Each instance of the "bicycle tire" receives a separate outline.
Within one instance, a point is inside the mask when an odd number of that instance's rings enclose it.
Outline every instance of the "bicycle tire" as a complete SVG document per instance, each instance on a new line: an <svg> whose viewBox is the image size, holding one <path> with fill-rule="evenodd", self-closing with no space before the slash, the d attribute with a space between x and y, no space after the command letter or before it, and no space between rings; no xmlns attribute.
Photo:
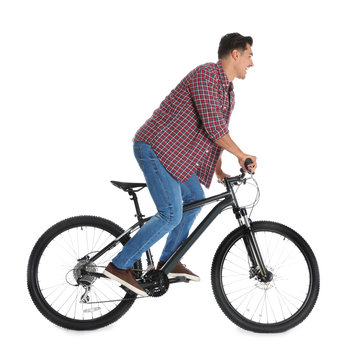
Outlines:
<svg viewBox="0 0 356 360"><path fill-rule="evenodd" d="M123 291L124 296L114 304L105 303L107 313L101 316L99 315L94 317L94 312L102 311L100 305L84 309L84 304L78 305L80 285L71 284L68 279L69 275L74 277L77 274L75 262L70 256L71 248L73 243L73 250L77 245L79 250L83 246L82 231L86 230L91 235L99 232L108 238L104 241L111 241L121 235L124 231L121 227L110 221L103 218L92 216L78 216L63 220L54 225L50 228L39 238L32 251L29 259L27 271L27 284L30 295L33 302L37 308L48 320L57 325L68 329L77 330L92 330L106 326L116 321L128 311L136 299L136 295L113 287L118 285L104 285L110 288L110 293L114 292L120 296L119 291ZM42 281L39 275L39 268L42 269L42 266L46 266L50 273L53 267L53 278L60 278L63 283L60 288L60 291L72 291L70 286L79 288L75 297L75 291L73 297L70 301L75 308L74 312L74 318L62 313L47 301L45 291L41 286ZM46 264L46 256L49 257L48 253L58 255L67 256L73 263L70 270L64 268L62 273L62 265L54 266ZM74 243L71 235L70 235L72 244L65 238L75 231L81 236L77 239L78 244ZM76 318L76 311L78 306L82 306L82 319ZM141 260L134 264L134 269L138 270L142 270ZM129 235L125 235L120 241L123 246L129 239ZM53 289L58 293L57 288L53 284ZM63 276L68 284L68 288L63 280ZM96 282L103 281L101 278L95 280ZM60 270L58 273L54 270L58 268ZM92 241L94 247L94 239L88 239ZM109 306L115 306L111 310ZM92 269L97 267L93 264ZM62 307L68 306L64 303ZM105 279L106 282L111 280ZM68 244L64 243L67 240Z"/></svg>
<svg viewBox="0 0 356 360"><path fill-rule="evenodd" d="M251 277L247 252L245 259L239 251L245 249L243 238L246 230L245 226L240 227L231 232L223 241L218 248L213 259L211 274L212 285L215 298L221 309L230 320L243 329L260 333L276 333L286 331L296 326L306 318L314 307L318 296L320 285L320 279L317 261L309 245L298 233L286 226L278 223L266 221L261 221L250 224L255 235L267 268L274 269L274 278L269 284L264 284ZM299 279L306 294L303 300L297 298L297 294L302 294L295 284L299 284ZM275 254L281 252L279 257L285 260L280 265L275 265ZM301 270L296 273L290 271L292 266L298 266ZM293 281L283 277L283 271L289 274ZM299 305L302 301L300 307L292 313L294 303ZM251 304L258 304L252 316ZM298 274L304 275L303 279L296 278ZM286 316L288 305L289 305L290 316ZM276 305L270 303L271 298L275 301ZM290 256L284 255L290 250ZM279 289L281 283L284 291ZM276 250L280 246L284 250ZM235 291L230 291L232 286ZM293 295L288 293L295 291ZM274 254L270 249L274 249ZM229 282L226 277L230 277ZM288 291L284 290L288 287Z"/></svg>

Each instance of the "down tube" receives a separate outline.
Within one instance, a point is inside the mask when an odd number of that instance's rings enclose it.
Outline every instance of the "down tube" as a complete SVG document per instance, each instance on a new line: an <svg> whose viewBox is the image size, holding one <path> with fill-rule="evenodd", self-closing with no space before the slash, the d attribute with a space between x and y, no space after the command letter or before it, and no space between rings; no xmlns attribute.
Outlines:
<svg viewBox="0 0 356 360"><path fill-rule="evenodd" d="M167 274L172 270L179 261L212 222L221 212L223 209L232 204L232 198L230 195L214 207L204 219L191 234L178 248L164 265L161 269L163 271Z"/></svg>

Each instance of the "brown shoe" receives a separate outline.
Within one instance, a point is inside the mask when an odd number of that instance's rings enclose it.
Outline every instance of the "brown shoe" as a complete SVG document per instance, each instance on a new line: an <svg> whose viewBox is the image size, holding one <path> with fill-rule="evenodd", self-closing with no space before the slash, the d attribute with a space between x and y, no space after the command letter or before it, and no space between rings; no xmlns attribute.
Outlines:
<svg viewBox="0 0 356 360"><path fill-rule="evenodd" d="M112 279L117 281L124 286L135 293L142 296L148 296L148 295L145 291L139 284L136 280L132 269L125 270L121 269L119 269L111 262L110 262L103 272L103 274Z"/></svg>
<svg viewBox="0 0 356 360"><path fill-rule="evenodd" d="M186 266L180 263L182 262L178 262L176 266L172 269L171 273L168 274L168 278L173 278L183 276L193 281L200 281L200 277L195 274L185 267ZM157 270L161 269L165 263L160 261L159 261L157 265Z"/></svg>

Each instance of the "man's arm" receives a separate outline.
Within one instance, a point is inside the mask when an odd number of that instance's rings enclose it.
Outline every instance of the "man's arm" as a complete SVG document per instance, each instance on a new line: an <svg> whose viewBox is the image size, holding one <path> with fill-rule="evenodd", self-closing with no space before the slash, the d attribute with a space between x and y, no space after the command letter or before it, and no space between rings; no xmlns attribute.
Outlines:
<svg viewBox="0 0 356 360"><path fill-rule="evenodd" d="M216 78L205 69L201 69L191 81L188 86L190 94L201 121L202 126L210 140L214 142L225 135L229 133L227 120L225 117L222 109L222 105L219 93L219 88L218 79Z"/></svg>
<svg viewBox="0 0 356 360"><path fill-rule="evenodd" d="M229 177L232 175L227 174L223 171L221 167L222 163L221 156L222 158L222 154L221 152L216 166L215 172L218 180L220 183L225 177Z"/></svg>
<svg viewBox="0 0 356 360"><path fill-rule="evenodd" d="M248 171L247 170L244 165L244 163L247 158L251 158L252 162L248 167L250 171L255 171L257 167L257 158L254 156L246 154L241 150L231 138L229 134L227 134L215 141L217 145L231 153L236 156L240 165L243 169L244 171ZM219 176L222 172L221 167L221 158L219 158L217 167L216 168L216 173L218 177L219 181L220 180Z"/></svg>

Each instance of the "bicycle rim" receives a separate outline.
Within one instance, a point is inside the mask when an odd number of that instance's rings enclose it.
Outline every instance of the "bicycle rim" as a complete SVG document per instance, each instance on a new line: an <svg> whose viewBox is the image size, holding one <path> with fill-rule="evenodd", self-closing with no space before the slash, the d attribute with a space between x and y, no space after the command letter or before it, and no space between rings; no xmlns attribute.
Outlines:
<svg viewBox="0 0 356 360"><path fill-rule="evenodd" d="M312 274L313 268L310 258L311 249L305 249L306 243L303 245L293 232L285 232L281 224L275 224L274 230L254 225L255 236L267 269L273 274L273 279L267 283L262 282L260 276L251 274L251 264L243 240L243 233L230 237L229 242L221 254L222 256L219 268L219 287L224 300L227 315L239 325L250 330L263 332L282 331L294 326L305 318L311 310L316 300L319 284L316 290ZM314 291L313 300L309 299Z"/></svg>

